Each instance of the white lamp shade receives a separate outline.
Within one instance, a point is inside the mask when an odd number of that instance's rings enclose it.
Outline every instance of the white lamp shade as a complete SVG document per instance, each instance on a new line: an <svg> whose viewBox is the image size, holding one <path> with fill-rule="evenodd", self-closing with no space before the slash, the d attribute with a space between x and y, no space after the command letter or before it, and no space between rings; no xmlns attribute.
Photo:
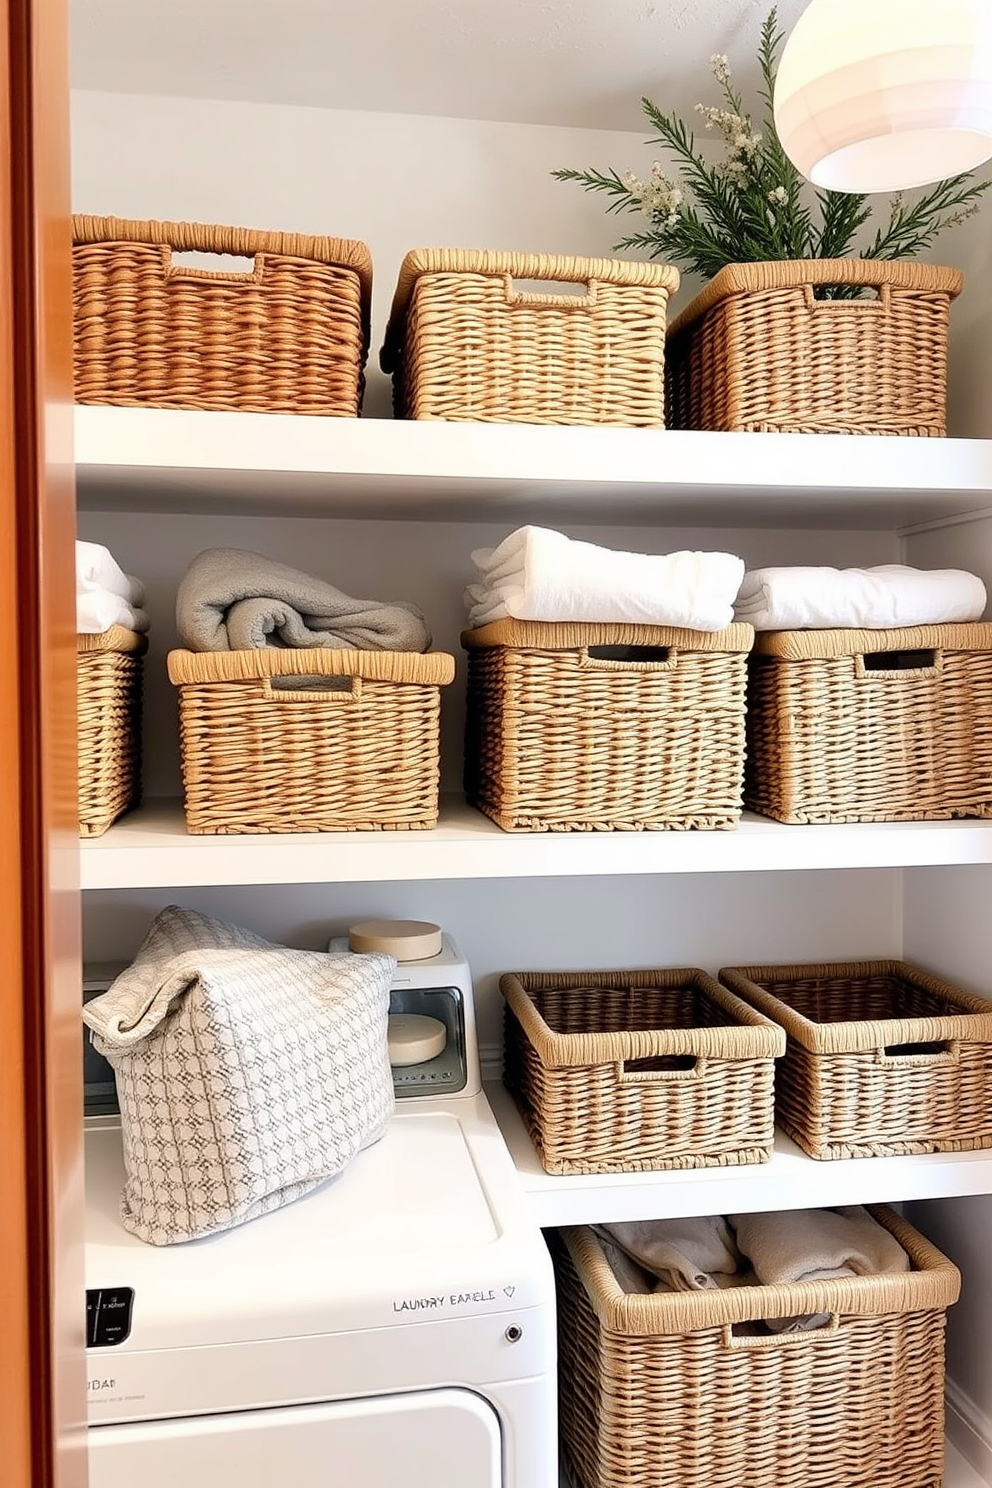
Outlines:
<svg viewBox="0 0 992 1488"><path fill-rule="evenodd" d="M992 0L811 0L787 41L780 60L774 95L775 126L784 150L800 172L817 186L840 191L871 193L913 188L974 169L992 156Z"/></svg>

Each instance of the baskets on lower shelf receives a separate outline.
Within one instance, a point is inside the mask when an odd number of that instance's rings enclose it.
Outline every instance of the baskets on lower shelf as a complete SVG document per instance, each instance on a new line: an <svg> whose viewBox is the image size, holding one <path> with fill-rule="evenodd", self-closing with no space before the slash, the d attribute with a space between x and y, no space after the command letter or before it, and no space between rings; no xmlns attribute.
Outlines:
<svg viewBox="0 0 992 1488"><path fill-rule="evenodd" d="M77 216L73 219L73 274L75 393L76 402L178 408L358 416L368 347L372 267L368 247L357 241L209 225ZM174 250L253 258L252 272L215 271L177 266L171 261Z"/></svg>
<svg viewBox="0 0 992 1488"><path fill-rule="evenodd" d="M380 358L383 370L392 374L396 417L443 420L504 421L542 424L660 426L664 423L664 367L667 303L680 281L676 268L655 263L455 249L421 249L407 254L402 264ZM515 286L514 279L566 284L572 292L533 293Z"/></svg>
<svg viewBox="0 0 992 1488"><path fill-rule="evenodd" d="M147 638L117 625L100 634L77 635L78 797L79 835L98 836L140 799L142 658L147 648Z"/></svg>
<svg viewBox="0 0 992 1488"><path fill-rule="evenodd" d="M784 1050L783 1031L698 969L508 973L499 981L505 1004L503 1080L516 1102L546 1171L553 1173L598 1173L724 1166L767 1161L773 1148L773 1062Z"/></svg>
<svg viewBox="0 0 992 1488"><path fill-rule="evenodd" d="M455 660L448 654L318 649L292 651L268 649L211 653L171 652L168 659L169 679L179 687L180 733L187 827L191 833L247 833L430 828L438 818L440 687L453 680Z"/></svg>
<svg viewBox="0 0 992 1488"><path fill-rule="evenodd" d="M892 1233L909 1255L913 1270L798 1283L632 1296L620 1288L594 1230L568 1229L550 1235L557 1284L562 1462L574 1488L797 1488L939 1488L943 1473L945 1311L959 1297L960 1275L950 1261L900 1217L883 1208L868 1211ZM830 1315L827 1326L799 1332L763 1332L759 1321L822 1311Z"/></svg>
<svg viewBox="0 0 992 1488"><path fill-rule="evenodd" d="M468 800L508 831L733 828L740 819L744 761L746 660L754 635L749 625L734 625L720 632L690 631L658 626L554 624L501 620L461 635L468 654L465 789Z"/></svg>
<svg viewBox="0 0 992 1488"><path fill-rule="evenodd" d="M940 436L946 434L947 350L950 305L964 283L957 269L905 261L815 260L735 264L723 268L670 326L666 353L668 425L680 429L817 432ZM877 298L819 298L825 286L876 288Z"/></svg>
<svg viewBox="0 0 992 1488"><path fill-rule="evenodd" d="M992 1148L992 1003L900 960L725 968L719 979L737 995L783 1027L787 1035L786 1054L776 1068L775 1099L777 1121L811 1157L825 1159Z"/></svg>
<svg viewBox="0 0 992 1488"><path fill-rule="evenodd" d="M992 816L992 624L974 623L881 630L782 631L758 634L749 666L745 805L763 814L791 823L918 820Z"/></svg>

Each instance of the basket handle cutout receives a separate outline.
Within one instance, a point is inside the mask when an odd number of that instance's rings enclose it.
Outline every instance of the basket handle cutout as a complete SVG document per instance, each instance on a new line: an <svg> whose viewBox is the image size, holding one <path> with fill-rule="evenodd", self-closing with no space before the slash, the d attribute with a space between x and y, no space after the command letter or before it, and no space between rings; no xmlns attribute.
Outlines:
<svg viewBox="0 0 992 1488"><path fill-rule="evenodd" d="M816 1313L815 1320L805 1327L791 1331L770 1331L766 1333L756 1333L754 1322L735 1323L723 1325L723 1344L726 1349L761 1349L803 1346L815 1346L819 1340L836 1334L840 1326L840 1317L838 1313L833 1312L821 1315ZM775 1318L776 1323L783 1320Z"/></svg>
<svg viewBox="0 0 992 1488"><path fill-rule="evenodd" d="M594 645L581 648L579 655L579 666L595 670L628 671L671 671L677 667L678 653L676 647L641 645Z"/></svg>
<svg viewBox="0 0 992 1488"><path fill-rule="evenodd" d="M889 1063L903 1065L907 1063L925 1064L940 1063L955 1063L959 1060L960 1041L956 1040L940 1041L935 1040L885 1046L876 1052L876 1062L885 1064Z"/></svg>
<svg viewBox="0 0 992 1488"><path fill-rule="evenodd" d="M263 679L265 698L278 703L302 702L312 706L339 706L347 704L357 704L361 702L362 690L360 677L315 674L298 676L290 674Z"/></svg>
<svg viewBox="0 0 992 1488"><path fill-rule="evenodd" d="M634 1058L618 1062L618 1081L625 1084L638 1083L673 1082L702 1079L706 1071L706 1061L694 1055L659 1055Z"/></svg>
<svg viewBox="0 0 992 1488"><path fill-rule="evenodd" d="M815 285L806 284L802 288L807 311L813 312L837 304L856 304L860 311L888 313L890 308L892 287L887 282L878 285L864 284L855 284L839 280L833 283L825 282ZM831 294L830 290L843 290L843 294L837 295Z"/></svg>
<svg viewBox="0 0 992 1488"><path fill-rule="evenodd" d="M233 283L254 284L261 278L260 266L254 256L204 251L176 251L164 245L162 250L166 265L166 277L220 280Z"/></svg>
<svg viewBox="0 0 992 1488"><path fill-rule="evenodd" d="M508 307L525 307L587 310L593 308L596 302L596 282L515 279L509 274L503 276L504 296ZM552 282L557 287L552 291L536 287Z"/></svg>
<svg viewBox="0 0 992 1488"><path fill-rule="evenodd" d="M887 651L861 654L856 657L856 676L862 678L883 678L888 675L908 673L918 676L937 676L943 669L943 651L939 649L919 649L921 650Z"/></svg>

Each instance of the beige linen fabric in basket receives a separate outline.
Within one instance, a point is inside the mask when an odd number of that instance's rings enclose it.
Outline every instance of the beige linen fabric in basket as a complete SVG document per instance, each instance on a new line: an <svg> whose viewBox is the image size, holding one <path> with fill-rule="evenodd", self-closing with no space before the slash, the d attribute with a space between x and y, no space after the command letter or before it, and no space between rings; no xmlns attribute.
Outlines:
<svg viewBox="0 0 992 1488"><path fill-rule="evenodd" d="M96 1047L115 1069L120 1104L126 1178L120 1206L123 1226L151 1244L166 1244L208 1235L279 1208L341 1171L360 1150L381 1136L395 1104L386 1035L390 987L396 963L390 956L303 952L272 944L241 928L172 905L157 916L133 964L82 1011Z"/></svg>

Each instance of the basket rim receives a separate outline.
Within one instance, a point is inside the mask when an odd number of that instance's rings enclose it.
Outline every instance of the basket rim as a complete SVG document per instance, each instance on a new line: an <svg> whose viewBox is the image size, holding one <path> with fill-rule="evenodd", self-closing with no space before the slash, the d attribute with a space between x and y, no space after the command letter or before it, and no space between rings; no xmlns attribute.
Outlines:
<svg viewBox="0 0 992 1488"><path fill-rule="evenodd" d="M927 650L947 650L981 652L992 650L992 622L976 621L882 629L840 629L763 631L756 634L753 649L755 654L775 656L791 660L823 659L877 652Z"/></svg>
<svg viewBox="0 0 992 1488"><path fill-rule="evenodd" d="M750 624L738 622L718 631L702 631L677 627L621 623L544 622L506 618L461 633L461 645L467 650L501 647L553 651L575 651L596 645L665 646L686 651L749 652L754 644L755 632Z"/></svg>
<svg viewBox="0 0 992 1488"><path fill-rule="evenodd" d="M947 1040L992 1040L992 1002L910 963L895 958L863 961L724 967L718 973L720 982L782 1026L787 1035L810 1052L827 1054L873 1052L894 1044L933 1042ZM820 1024L797 1011L761 983L781 984L798 980L826 980L892 974L923 991L960 1007L962 1013Z"/></svg>
<svg viewBox="0 0 992 1488"><path fill-rule="evenodd" d="M693 325L715 306L735 295L772 290L843 283L877 287L884 285L919 293L946 294L951 301L960 294L964 283L964 273L955 267L903 260L850 259L810 259L734 263L724 266L686 306L668 327L668 338L672 339Z"/></svg>
<svg viewBox="0 0 992 1488"><path fill-rule="evenodd" d="M607 257L595 258L487 249L423 247L408 251L402 261L380 352L380 366L387 374L396 370L401 354L406 318L417 282L424 275L458 273L578 283L596 281L633 287L658 288L674 294L682 279L675 265Z"/></svg>
<svg viewBox="0 0 992 1488"><path fill-rule="evenodd" d="M147 636L118 625L113 625L102 633L77 633L77 655L114 652L124 654L129 653L140 655L147 651L148 645Z"/></svg>
<svg viewBox="0 0 992 1488"><path fill-rule="evenodd" d="M823 1312L868 1316L946 1308L959 1299L961 1278L957 1267L941 1251L887 1206L866 1205L867 1212L889 1231L909 1255L915 1270L800 1282L673 1293L627 1294L618 1284L595 1231L589 1226L562 1227L559 1231L594 1311L605 1329L627 1337L682 1333L740 1322ZM816 1330L789 1336L815 1347Z"/></svg>
<svg viewBox="0 0 992 1488"><path fill-rule="evenodd" d="M180 649L168 653L167 666L170 681L177 686L255 680L282 676L331 675L357 677L372 681L440 686L451 683L455 674L455 657L443 652L416 653L412 652L349 650L328 648L288 649L274 647L257 650L216 652L196 652Z"/></svg>
<svg viewBox="0 0 992 1488"><path fill-rule="evenodd" d="M563 972L508 972L500 976L499 989L544 1068L580 1068L660 1055L691 1055L729 1060L778 1058L785 1053L785 1034L781 1026L699 968L667 968L659 969ZM719 1026L561 1033L551 1028L534 1003L529 991L578 989L598 986L612 989L635 988L677 989L692 986L734 1018L735 1022Z"/></svg>

